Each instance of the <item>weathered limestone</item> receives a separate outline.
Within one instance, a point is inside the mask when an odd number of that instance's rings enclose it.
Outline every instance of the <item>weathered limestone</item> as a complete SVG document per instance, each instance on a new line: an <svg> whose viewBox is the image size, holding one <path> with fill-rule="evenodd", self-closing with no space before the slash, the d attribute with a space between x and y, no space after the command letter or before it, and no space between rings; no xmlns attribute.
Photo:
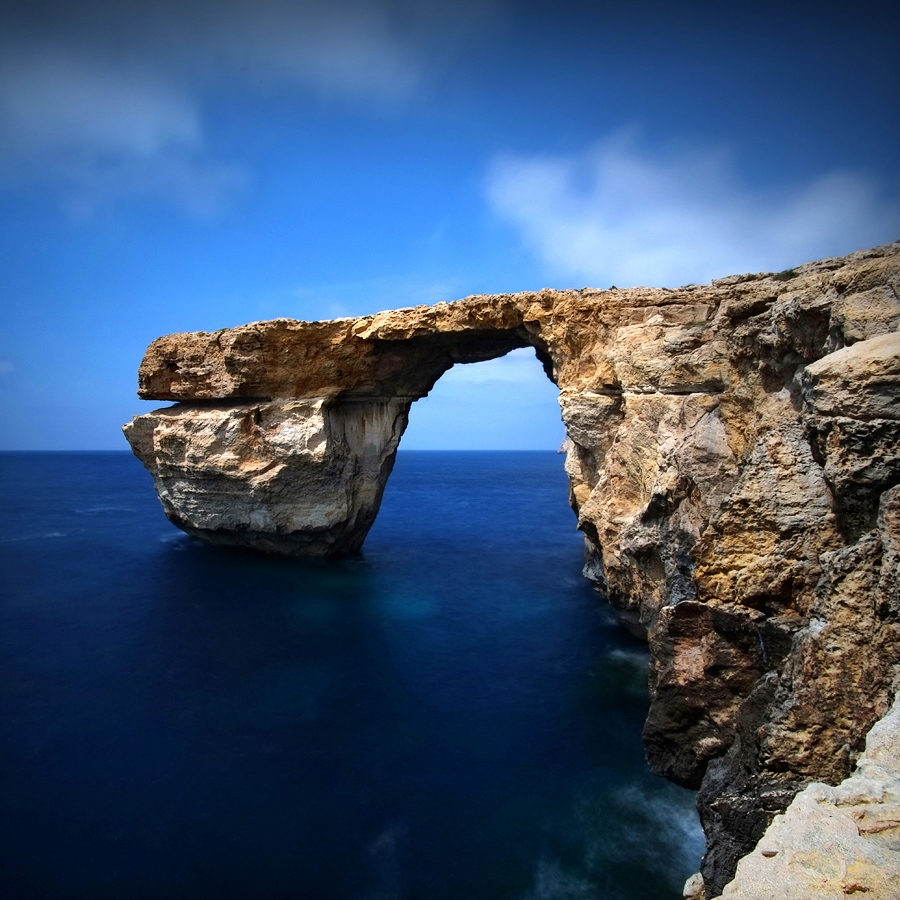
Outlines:
<svg viewBox="0 0 900 900"><path fill-rule="evenodd" d="M170 335L153 342L139 370L140 395L187 402L137 418L124 429L134 451L152 473L167 517L186 532L213 543L287 554L338 555L358 552L375 518L412 402L427 393L440 375L456 363L493 358L527 343L517 330L502 327L494 333L477 327L444 333L426 321L406 338L394 330L382 341L367 338L380 317L316 323L276 320L213 334Z"/></svg>
<svg viewBox="0 0 900 900"><path fill-rule="evenodd" d="M607 595L628 627L650 640L652 702L644 732L648 758L657 772L700 791L699 806L709 846L702 868L708 896L717 896L777 813L810 781L839 782L848 775L869 730L890 706L900 650L900 243L774 274L733 276L702 286L539 292L464 298L460 301L320 323L275 320L212 333L173 335L154 341L140 366L140 396L181 402L137 419L125 429L133 449L151 471L168 517L204 540L286 553L331 554L357 551L375 515L411 405L452 365L500 356L517 347L532 346L560 392L571 500L586 542L586 573Z"/></svg>
<svg viewBox="0 0 900 900"><path fill-rule="evenodd" d="M724 888L723 896L735 900L758 900L767 896L788 900L841 900L856 893L870 900L896 900L900 883L900 698L886 716L872 728L854 774L835 787L815 782L797 794L784 814L776 817L754 850L739 862L734 880Z"/></svg>
<svg viewBox="0 0 900 900"><path fill-rule="evenodd" d="M376 515L399 440L407 422L410 400L361 403L359 401L285 400L218 406L183 404L136 418L125 430L135 453L147 462L168 519L189 533L214 543L268 551L317 555L356 553Z"/></svg>

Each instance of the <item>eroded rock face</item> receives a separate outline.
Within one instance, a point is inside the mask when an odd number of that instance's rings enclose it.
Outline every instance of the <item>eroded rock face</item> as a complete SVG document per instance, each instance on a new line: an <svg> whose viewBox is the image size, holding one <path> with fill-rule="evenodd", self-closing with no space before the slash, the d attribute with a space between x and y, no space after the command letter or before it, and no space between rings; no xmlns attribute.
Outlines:
<svg viewBox="0 0 900 900"><path fill-rule="evenodd" d="M228 406L183 404L136 418L125 430L133 449L153 474L157 491L169 520L190 534L213 543L280 553L319 555L349 554L358 551L376 515L402 432L406 426L410 400L367 402L312 399L236 403Z"/></svg>
<svg viewBox="0 0 900 900"><path fill-rule="evenodd" d="M570 500L586 539L586 572L607 595L626 624L651 642L651 707L644 731L648 757L657 772L700 791L700 808L709 843L703 871L709 896L716 896L771 821L810 780L836 783L847 776L871 726L888 709L900 653L900 243L772 275L734 276L705 285L668 289L554 291L488 296L325 323L276 320L213 333L171 335L152 343L140 368L140 396L182 402L134 420L125 430L133 449L152 473L167 515L179 526L207 540L287 553L342 554L358 550L375 515L411 405L452 365L495 357L531 345L556 385L567 433Z"/></svg>
<svg viewBox="0 0 900 900"><path fill-rule="evenodd" d="M739 863L735 879L725 887L723 895L734 900L758 900L764 896L789 900L842 900L849 895L864 896L870 900L895 900L900 879L900 699L886 716L872 728L854 774L834 788L822 783L813 783L795 797L784 815L778 815L755 849Z"/></svg>

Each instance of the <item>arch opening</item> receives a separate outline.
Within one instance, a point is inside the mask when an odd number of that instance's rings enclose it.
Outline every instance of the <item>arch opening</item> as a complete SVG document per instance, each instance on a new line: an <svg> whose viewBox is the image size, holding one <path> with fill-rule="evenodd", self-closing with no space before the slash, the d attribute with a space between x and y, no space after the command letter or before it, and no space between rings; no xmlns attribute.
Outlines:
<svg viewBox="0 0 900 900"><path fill-rule="evenodd" d="M557 450L565 438L565 430L560 417L557 388L550 379L535 347L514 348L501 356L474 363L457 363L440 376L428 393L411 406L408 425L401 442L400 451L413 450Z"/></svg>
<svg viewBox="0 0 900 900"><path fill-rule="evenodd" d="M459 776L454 789L468 796L492 798L486 808L471 804L459 821L485 845L507 846L509 817L535 825L519 831L517 871L505 870L503 878L519 880L519 896L537 895L550 876L562 886L603 884L623 847L639 864L627 887L637 893L651 888L672 892L697 868L703 845L692 793L659 781L644 764L639 732L647 711L647 649L628 635L581 577L581 539L568 506L562 456L555 453L564 433L555 386L546 378L531 348L520 348L496 359L448 368L427 395L413 404L379 514L365 545L366 569L378 574L382 586L373 613L395 671L434 715L428 765ZM551 440L545 430L533 446L497 447L492 413L512 398L535 404L528 420L557 429ZM639 841L619 824L641 822ZM533 860L527 857L538 831L542 846ZM550 780L558 787L551 797L540 788ZM545 452L478 452L492 449L540 450Z"/></svg>

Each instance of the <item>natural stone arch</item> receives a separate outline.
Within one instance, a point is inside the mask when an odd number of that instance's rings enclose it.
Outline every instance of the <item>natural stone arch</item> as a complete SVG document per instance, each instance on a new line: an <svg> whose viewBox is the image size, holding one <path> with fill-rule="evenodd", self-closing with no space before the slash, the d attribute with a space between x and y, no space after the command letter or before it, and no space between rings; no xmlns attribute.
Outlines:
<svg viewBox="0 0 900 900"><path fill-rule="evenodd" d="M413 402L426 395L450 367L498 358L515 349L533 346L552 381L552 362L540 342L524 325L488 328L479 323L401 336L360 335L347 330L346 322L306 323L278 320L224 332L168 336L152 344L140 369L141 394L180 400L189 391L192 400L136 419L125 431L134 449L153 474L166 515L178 528L211 543L296 555L346 555L359 551L375 518Z"/></svg>
<svg viewBox="0 0 900 900"><path fill-rule="evenodd" d="M176 406L136 418L125 430L132 447L151 472L167 514L180 527L207 540L281 552L342 553L356 552L374 518L411 405L454 363L486 360L531 344L560 392L560 406L569 441L570 497L589 550L588 575L606 591L626 624L649 638L651 706L643 735L650 765L672 780L697 789L709 848L703 866L709 896L716 896L775 814L810 780L838 781L848 773L870 727L888 709L900 667L900 276L900 243L779 273L725 278L708 285L666 289L554 291L488 296L331 322L276 320L213 333L170 335L151 344L139 372L141 397L179 401Z"/></svg>

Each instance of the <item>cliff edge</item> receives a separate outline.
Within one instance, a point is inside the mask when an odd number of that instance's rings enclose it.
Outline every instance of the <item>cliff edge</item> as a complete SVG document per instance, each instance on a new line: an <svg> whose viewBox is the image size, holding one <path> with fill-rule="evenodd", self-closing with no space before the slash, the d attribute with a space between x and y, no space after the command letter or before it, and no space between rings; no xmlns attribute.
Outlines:
<svg viewBox="0 0 900 900"><path fill-rule="evenodd" d="M873 724L886 713L894 695L900 657L900 253L898 243L773 274L743 275L676 289L570 290L483 296L352 319L310 323L282 319L208 333L169 335L151 343L139 371L139 396L178 402L124 426L133 450L150 470L167 516L185 531L211 542L275 552L325 555L357 552L376 514L411 407L451 365L493 358L531 345L560 392L570 499L586 541L586 574L607 595L627 627L649 640L651 705L644 732L648 758L655 771L699 791L699 806L708 844L702 868L708 897L717 896L772 821L812 781L835 785L850 774Z"/></svg>
<svg viewBox="0 0 900 900"><path fill-rule="evenodd" d="M726 886L723 895L731 900L759 900L768 896L786 900L842 900L849 895L863 895L869 900L896 900L900 875L900 699L896 700L890 712L871 729L854 774L834 788L822 783L811 784L796 796L784 815L777 815L755 850L739 862L735 879Z"/></svg>

